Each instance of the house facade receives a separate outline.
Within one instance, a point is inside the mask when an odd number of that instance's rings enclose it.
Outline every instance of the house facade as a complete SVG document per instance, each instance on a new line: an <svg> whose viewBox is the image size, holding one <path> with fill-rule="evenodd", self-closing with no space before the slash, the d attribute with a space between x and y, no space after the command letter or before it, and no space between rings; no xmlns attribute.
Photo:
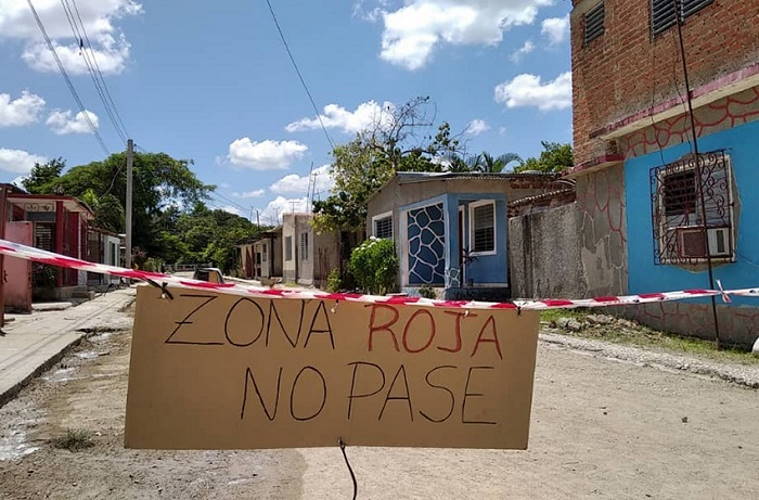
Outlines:
<svg viewBox="0 0 759 500"><path fill-rule="evenodd" d="M519 199L566 187L568 183L559 179L557 175L533 174L419 173L398 173L368 201L367 233L373 237L394 239L400 263L399 283L402 290L416 294L421 286L430 286L437 289L440 295L450 299L476 298L486 300L503 300L510 296L508 252L508 204Z"/></svg>
<svg viewBox="0 0 759 500"><path fill-rule="evenodd" d="M759 147L759 2L742 0L574 0L571 16L573 83L575 166L568 176L576 180L582 243L581 264L590 296L710 288L709 267L725 289L747 288L759 284L759 201L756 193ZM634 307L621 312L656 328L713 339L716 333L710 300L695 300ZM731 304L718 305L718 320L722 341L749 346L759 334L759 305L755 300L735 298ZM689 113L688 96L692 100L693 116ZM690 95L685 91L686 71Z"/></svg>
<svg viewBox="0 0 759 500"><path fill-rule="evenodd" d="M282 227L282 268L284 281L306 285L323 286L330 272L340 266L339 235L335 232L317 233L311 225L313 214L297 213L283 214Z"/></svg>

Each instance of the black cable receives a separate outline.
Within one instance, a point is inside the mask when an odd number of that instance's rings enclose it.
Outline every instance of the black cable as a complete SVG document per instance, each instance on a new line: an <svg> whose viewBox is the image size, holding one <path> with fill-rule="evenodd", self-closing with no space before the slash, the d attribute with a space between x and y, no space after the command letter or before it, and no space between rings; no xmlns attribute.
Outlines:
<svg viewBox="0 0 759 500"><path fill-rule="evenodd" d="M95 74L94 65L90 60L90 56L84 46L84 36L74 17L73 10L66 0L59 0L62 6L71 30L73 36L79 43L79 51L85 63L86 68L95 87L96 91L113 126L122 141L126 142L126 137L116 123L114 115L106 99L103 85Z"/></svg>
<svg viewBox="0 0 759 500"><path fill-rule="evenodd" d="M335 145L326 129L322 119L321 114L303 77L286 40L270 1L271 0L266 0L268 7L277 30L291 62L303 87L314 110L321 127L332 149L334 149Z"/></svg>
<svg viewBox="0 0 759 500"><path fill-rule="evenodd" d="M117 107L106 84L99 66L96 55L88 36L85 25L82 21L76 1L77 0L70 0L73 5L78 20L84 34L84 38L90 50L92 59L95 65L95 68L99 76L109 102L110 102L117 119L123 131L128 138L129 136L128 132L120 115Z"/></svg>
<svg viewBox="0 0 759 500"><path fill-rule="evenodd" d="M89 127L95 136L99 144L106 154L110 156L111 152L107 147L102 137L97 130L90 118L74 86L69 77L41 20L31 0L26 0L46 43L69 90L86 120Z"/></svg>
<svg viewBox="0 0 759 500"><path fill-rule="evenodd" d="M353 485L353 497L352 495L353 500L356 500L357 496L358 487L356 477L350 463L345 449L347 447L341 437L339 440L339 446L342 453L350 475Z"/></svg>

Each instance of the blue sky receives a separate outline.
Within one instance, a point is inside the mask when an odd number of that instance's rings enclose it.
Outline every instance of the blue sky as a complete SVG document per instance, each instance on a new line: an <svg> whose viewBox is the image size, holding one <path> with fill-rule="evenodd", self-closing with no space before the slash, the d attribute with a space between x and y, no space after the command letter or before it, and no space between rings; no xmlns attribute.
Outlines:
<svg viewBox="0 0 759 500"><path fill-rule="evenodd" d="M449 121L454 132L465 131L468 152L538 154L541 140L571 141L570 68L567 16L571 3L564 0L381 0L314 2L271 0L292 50L335 142L346 142L373 119L383 104L399 105L416 96L429 96L435 103L438 121ZM310 164L317 168L330 164L329 146L284 50L264 0L200 2L113 0L66 0L78 10L96 52L97 60L128 132L142 148L194 160L194 170L203 181L220 186L212 205L249 215L251 207L260 209L265 218L274 219L279 211L302 205ZM25 0L0 0L0 165L0 181L9 181L26 173L35 160L62 156L71 167L105 157L46 50ZM99 99L65 17L60 0L33 0L89 115L111 152L124 149ZM317 186L325 195L330 183L324 167Z"/></svg>

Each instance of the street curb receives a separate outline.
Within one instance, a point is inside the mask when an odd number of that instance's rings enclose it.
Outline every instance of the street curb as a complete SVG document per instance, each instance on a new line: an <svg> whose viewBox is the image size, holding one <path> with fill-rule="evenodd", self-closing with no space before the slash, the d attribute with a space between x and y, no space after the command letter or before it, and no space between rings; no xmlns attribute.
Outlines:
<svg viewBox="0 0 759 500"><path fill-rule="evenodd" d="M87 331L80 329L87 323L101 314L103 310L98 310L76 322L74 325L68 325L68 328L57 333L73 333L79 335L63 346L54 354L49 357L26 376L0 394L0 408L16 397L22 389L61 360L68 352L80 344L84 338L88 338L98 333L97 331ZM132 295L125 303L117 308L119 312L123 312L136 301L136 296Z"/></svg>
<svg viewBox="0 0 759 500"><path fill-rule="evenodd" d="M697 358L662 352L653 351L638 347L618 344L588 339L575 338L555 333L541 332L539 336L540 341L549 344L590 353L596 357L617 359L666 371L678 371L715 378L750 389L759 389L759 369L746 366L721 364L717 362L708 362ZM747 371L755 373L746 374Z"/></svg>

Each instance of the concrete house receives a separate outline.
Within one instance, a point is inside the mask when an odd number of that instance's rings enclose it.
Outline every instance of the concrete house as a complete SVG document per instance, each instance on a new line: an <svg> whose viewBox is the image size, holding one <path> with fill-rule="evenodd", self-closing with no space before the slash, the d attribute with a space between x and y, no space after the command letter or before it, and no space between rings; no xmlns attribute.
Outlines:
<svg viewBox="0 0 759 500"><path fill-rule="evenodd" d="M285 282L293 282L305 285L323 286L331 270L340 266L339 235L334 232L319 234L311 226L312 214L298 213L288 213L283 215L282 230L283 276Z"/></svg>
<svg viewBox="0 0 759 500"><path fill-rule="evenodd" d="M394 239L400 263L399 284L404 291L415 294L420 286L428 285L437 288L440 294L450 299L467 298L502 300L510 297L508 254L508 204L519 199L564 188L572 184L559 179L557 175L538 174L478 173L401 173L397 174L368 201L367 231L370 236Z"/></svg>
<svg viewBox="0 0 759 500"><path fill-rule="evenodd" d="M254 279L282 277L282 267L283 263L282 258L282 227L279 226L275 228L261 233L254 239L246 243L237 246L240 252L239 259L241 273L243 278Z"/></svg>
<svg viewBox="0 0 759 500"><path fill-rule="evenodd" d="M647 0L574 0L571 14L574 120L575 168L568 174L577 182L577 204L582 230L581 274L590 296L627 294L710 287L709 266L725 288L736 289L757 286L759 277L759 197L755 191L759 177L759 22L759 2L742 0L679 0L670 3ZM626 308L622 312L656 328L714 339L715 331L710 300L695 300ZM759 334L759 304L756 300L735 298L731 304L718 304L718 320L723 342L750 345ZM682 18L682 47L676 16ZM687 107L688 91L692 99L693 117ZM685 91L686 71L691 88Z"/></svg>

